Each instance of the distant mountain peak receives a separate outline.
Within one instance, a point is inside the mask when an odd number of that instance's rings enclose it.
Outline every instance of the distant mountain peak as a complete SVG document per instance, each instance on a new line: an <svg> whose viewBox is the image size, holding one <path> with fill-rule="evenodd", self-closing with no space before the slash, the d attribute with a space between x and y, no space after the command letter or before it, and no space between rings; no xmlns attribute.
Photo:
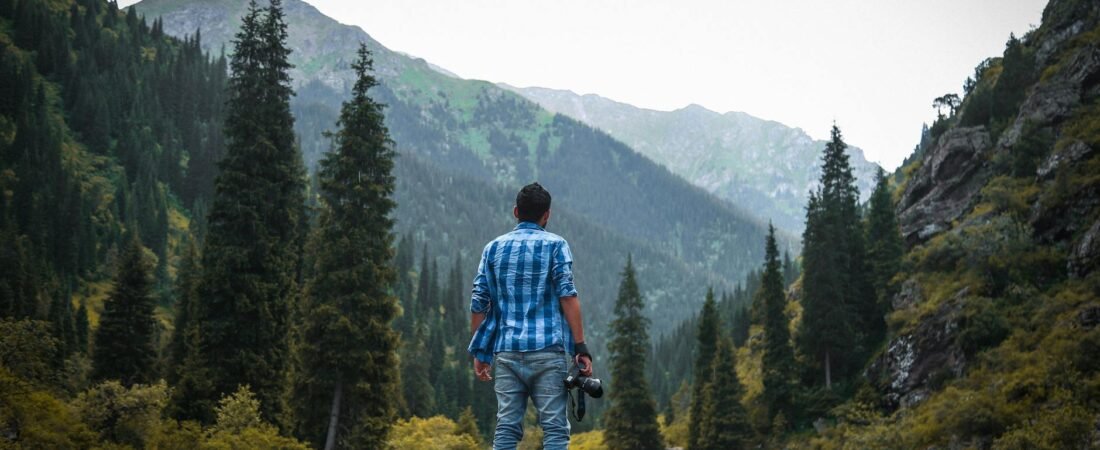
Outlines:
<svg viewBox="0 0 1100 450"><path fill-rule="evenodd" d="M695 103L670 111L646 109L593 94L578 95L568 90L539 87L518 88L502 85L550 110L579 120L604 131L695 184L741 207L773 221L780 228L797 233L803 228L805 202L809 191L816 186L820 170L819 161L825 142L813 139L804 130L737 111L717 112ZM867 161L861 148L850 147L849 151L863 199L869 195L877 165Z"/></svg>

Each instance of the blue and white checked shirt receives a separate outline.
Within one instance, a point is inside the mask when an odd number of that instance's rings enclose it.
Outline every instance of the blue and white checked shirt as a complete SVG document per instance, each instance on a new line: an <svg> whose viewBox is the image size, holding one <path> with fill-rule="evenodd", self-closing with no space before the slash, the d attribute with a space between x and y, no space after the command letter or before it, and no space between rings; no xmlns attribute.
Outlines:
<svg viewBox="0 0 1100 450"><path fill-rule="evenodd" d="M512 231L495 239L485 246L473 285L471 307L472 313L485 313L485 319L476 331L467 350L482 362L491 362L495 353L505 351L529 352L559 346L572 355L574 344L571 331L563 316L559 298L578 295L573 282L571 250L565 240L531 222L520 222Z"/></svg>

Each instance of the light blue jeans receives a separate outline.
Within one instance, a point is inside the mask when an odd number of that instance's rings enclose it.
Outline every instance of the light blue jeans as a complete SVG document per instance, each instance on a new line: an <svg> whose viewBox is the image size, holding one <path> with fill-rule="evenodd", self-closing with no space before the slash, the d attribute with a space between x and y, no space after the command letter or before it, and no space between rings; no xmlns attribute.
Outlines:
<svg viewBox="0 0 1100 450"><path fill-rule="evenodd" d="M498 403L497 422L493 445L494 450L514 450L523 436L523 425L528 396L532 399L543 433L543 450L568 450L570 427L567 414L567 392L564 386L564 379L567 374L569 358L564 351L537 351L533 352L500 352L494 356L494 387Z"/></svg>

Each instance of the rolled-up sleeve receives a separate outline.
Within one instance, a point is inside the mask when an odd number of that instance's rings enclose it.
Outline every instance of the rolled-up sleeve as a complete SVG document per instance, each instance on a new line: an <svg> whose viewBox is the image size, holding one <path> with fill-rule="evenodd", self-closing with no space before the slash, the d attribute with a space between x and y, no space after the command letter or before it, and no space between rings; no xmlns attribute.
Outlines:
<svg viewBox="0 0 1100 450"><path fill-rule="evenodd" d="M488 260L492 245L488 245L484 249L473 284L470 309L472 313L488 313L491 309L491 302L488 273Z"/></svg>
<svg viewBox="0 0 1100 450"><path fill-rule="evenodd" d="M555 290L559 298L564 297L577 296L577 291L574 284L572 269L573 258L568 243L562 240L553 253L552 278Z"/></svg>

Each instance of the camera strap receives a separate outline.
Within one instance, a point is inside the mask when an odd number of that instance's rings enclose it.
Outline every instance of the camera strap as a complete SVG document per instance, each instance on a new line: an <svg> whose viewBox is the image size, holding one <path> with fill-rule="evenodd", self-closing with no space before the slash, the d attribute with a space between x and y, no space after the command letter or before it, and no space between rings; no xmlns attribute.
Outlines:
<svg viewBox="0 0 1100 450"><path fill-rule="evenodd" d="M586 413L585 394L582 389L578 389L578 395L576 403L574 403L574 399L572 394L573 390L568 388L567 392L569 396L570 405L573 412L573 415L577 422L581 422Z"/></svg>

